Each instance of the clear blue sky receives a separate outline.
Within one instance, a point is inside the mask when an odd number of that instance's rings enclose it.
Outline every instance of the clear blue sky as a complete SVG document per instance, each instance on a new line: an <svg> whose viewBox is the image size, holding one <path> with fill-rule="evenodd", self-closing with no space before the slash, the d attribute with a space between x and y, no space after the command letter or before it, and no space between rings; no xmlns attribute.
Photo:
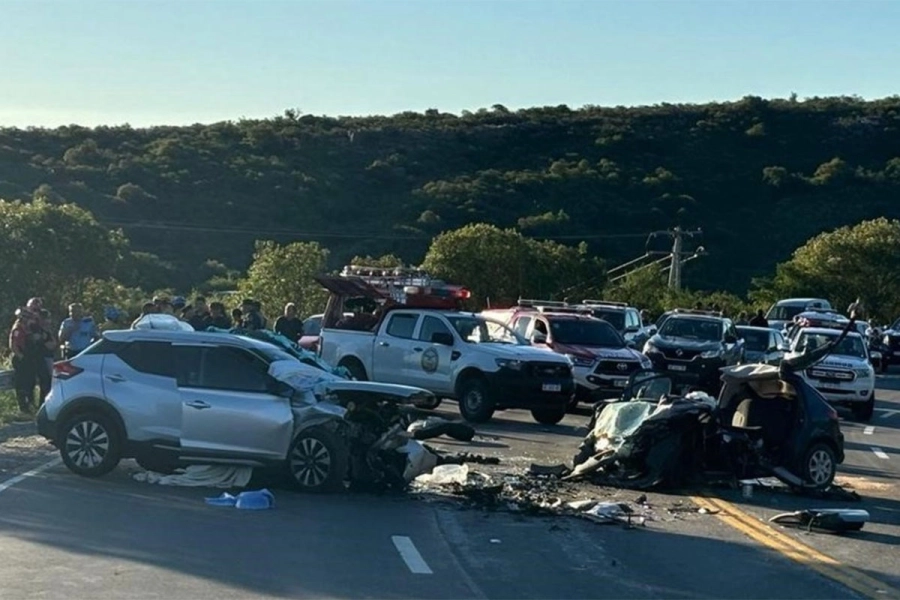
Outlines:
<svg viewBox="0 0 900 600"><path fill-rule="evenodd" d="M512 109L538 105L627 105L736 99L749 94L767 97L849 95L876 98L900 93L900 0L733 1L419 0L315 1L223 0L0 0L0 125L119 124L175 124L273 116L292 106L308 114L348 115L385 114L433 108L456 113L500 103Z"/></svg>

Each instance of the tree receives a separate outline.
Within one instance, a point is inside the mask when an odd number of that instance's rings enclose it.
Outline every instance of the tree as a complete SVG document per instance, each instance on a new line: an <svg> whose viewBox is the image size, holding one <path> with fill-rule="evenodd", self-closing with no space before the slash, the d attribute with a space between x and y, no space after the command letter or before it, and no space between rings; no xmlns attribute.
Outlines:
<svg viewBox="0 0 900 600"><path fill-rule="evenodd" d="M0 226L4 233L0 238L0 262L3 266L3 281L0 287L0 304L7 315L33 295L45 298L45 305L58 317L66 303L82 299L87 279L106 279L112 275L128 250L128 242L119 231L111 231L97 222L90 212L71 204L56 205L43 200L30 203L0 201Z"/></svg>
<svg viewBox="0 0 900 600"><path fill-rule="evenodd" d="M502 229L480 222L441 234L432 242L422 266L434 276L469 287L473 294L473 301L477 306L511 304L521 297L550 299L591 294L602 288L604 280L603 262L589 256L585 245L574 248L550 241L538 241L524 237L514 229Z"/></svg>
<svg viewBox="0 0 900 600"><path fill-rule="evenodd" d="M286 303L294 301L300 314L305 316L321 312L324 308L327 297L326 293L313 277L325 271L329 252L316 242L297 242L284 245L279 245L273 241L257 241L252 264L248 270L247 277L239 283L239 291L262 303L265 312L269 314L280 313Z"/></svg>
<svg viewBox="0 0 900 600"><path fill-rule="evenodd" d="M394 268L403 266L403 261L398 257L392 254L388 254L377 258L370 256L356 256L352 258L350 264L356 266L362 266L384 268Z"/></svg>
<svg viewBox="0 0 900 600"><path fill-rule="evenodd" d="M878 218L818 235L796 250L790 260L777 266L768 297L809 296L826 298L842 310L859 296L872 316L885 320L893 320L900 312L900 221Z"/></svg>

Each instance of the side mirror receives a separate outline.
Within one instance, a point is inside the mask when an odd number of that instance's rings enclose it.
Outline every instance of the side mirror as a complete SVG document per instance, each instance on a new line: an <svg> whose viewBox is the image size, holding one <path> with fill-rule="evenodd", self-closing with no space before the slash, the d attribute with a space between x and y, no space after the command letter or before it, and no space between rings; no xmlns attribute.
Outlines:
<svg viewBox="0 0 900 600"><path fill-rule="evenodd" d="M436 344L448 346L454 346L454 339L452 334L447 332L434 332L431 337L431 343Z"/></svg>
<svg viewBox="0 0 900 600"><path fill-rule="evenodd" d="M538 332L534 332L531 337L531 341L536 344L547 344L547 336L544 334Z"/></svg>

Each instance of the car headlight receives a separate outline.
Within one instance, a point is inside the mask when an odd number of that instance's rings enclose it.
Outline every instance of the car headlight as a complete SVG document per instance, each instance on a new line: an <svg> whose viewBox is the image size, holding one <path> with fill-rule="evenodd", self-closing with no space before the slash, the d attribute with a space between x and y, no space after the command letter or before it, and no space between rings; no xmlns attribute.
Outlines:
<svg viewBox="0 0 900 600"><path fill-rule="evenodd" d="M891 337L888 335L884 335L882 342L885 345L890 345L891 341Z"/></svg>
<svg viewBox="0 0 900 600"><path fill-rule="evenodd" d="M588 367L592 366L594 362L593 358L586 357L572 354L566 354L566 357L572 362L574 366L581 367Z"/></svg>
<svg viewBox="0 0 900 600"><path fill-rule="evenodd" d="M860 368L853 369L857 377L861 379L872 377L874 373L872 369L864 367Z"/></svg>
<svg viewBox="0 0 900 600"><path fill-rule="evenodd" d="M505 359L499 358L495 360L496 364L501 368L507 368L518 371L522 370L523 366L522 361L515 359Z"/></svg>
<svg viewBox="0 0 900 600"><path fill-rule="evenodd" d="M647 369L652 368L652 361L647 357L643 355L640 356L640 361L641 367Z"/></svg>
<svg viewBox="0 0 900 600"><path fill-rule="evenodd" d="M724 354L722 348L714 350L706 351L701 353L701 358L707 359L718 358Z"/></svg>

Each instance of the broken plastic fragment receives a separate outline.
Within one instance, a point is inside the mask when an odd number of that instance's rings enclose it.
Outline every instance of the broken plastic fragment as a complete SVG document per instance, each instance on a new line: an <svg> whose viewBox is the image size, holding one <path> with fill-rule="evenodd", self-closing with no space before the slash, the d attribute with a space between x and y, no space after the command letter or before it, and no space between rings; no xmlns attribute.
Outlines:
<svg viewBox="0 0 900 600"><path fill-rule="evenodd" d="M469 472L468 465L464 464L460 465L451 464L449 465L443 465L435 467L430 473L421 475L415 478L416 483L437 485L456 484L465 484L467 480Z"/></svg>

